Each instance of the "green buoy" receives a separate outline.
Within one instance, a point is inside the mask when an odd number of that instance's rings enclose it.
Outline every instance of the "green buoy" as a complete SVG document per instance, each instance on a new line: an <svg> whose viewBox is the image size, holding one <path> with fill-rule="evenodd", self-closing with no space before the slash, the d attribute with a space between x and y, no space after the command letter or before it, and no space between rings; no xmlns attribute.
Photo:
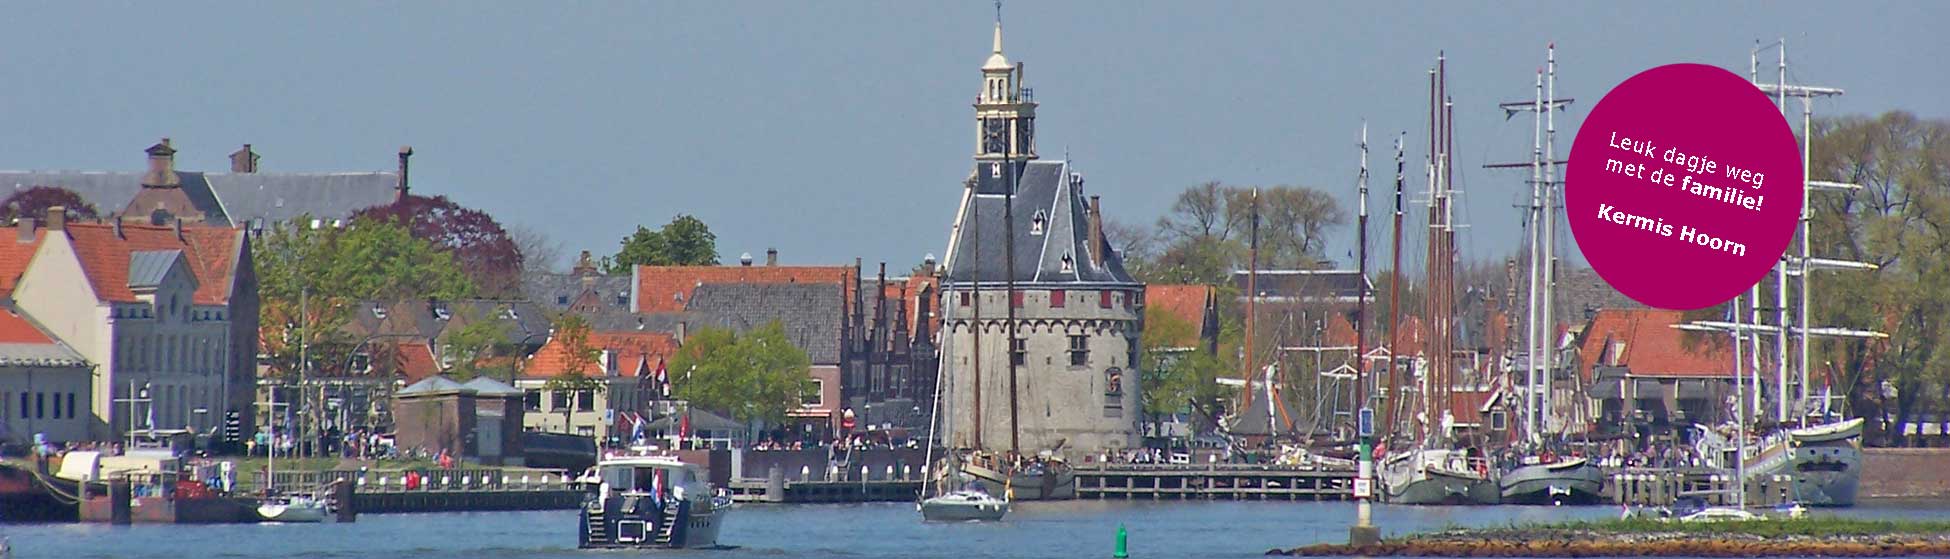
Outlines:
<svg viewBox="0 0 1950 559"><path fill-rule="evenodd" d="M1117 535L1115 549L1113 555L1113 559L1128 559L1127 544L1128 533L1124 524L1120 523Z"/></svg>

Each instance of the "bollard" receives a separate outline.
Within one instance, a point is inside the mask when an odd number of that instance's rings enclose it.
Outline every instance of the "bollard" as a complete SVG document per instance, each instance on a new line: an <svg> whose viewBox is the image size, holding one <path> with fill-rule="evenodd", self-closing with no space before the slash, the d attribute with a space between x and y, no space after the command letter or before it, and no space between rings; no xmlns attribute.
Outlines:
<svg viewBox="0 0 1950 559"><path fill-rule="evenodd" d="M869 472L869 468L863 464L860 469L860 481L866 481L870 478Z"/></svg>
<svg viewBox="0 0 1950 559"><path fill-rule="evenodd" d="M895 469L893 465L889 465L886 469L886 474L885 479L890 480L894 479L894 473Z"/></svg>
<svg viewBox="0 0 1950 559"><path fill-rule="evenodd" d="M530 483L529 475L524 474L521 479L521 484L524 489L528 487Z"/></svg>
<svg viewBox="0 0 1950 559"><path fill-rule="evenodd" d="M781 503L785 501L785 484L783 471L781 467L775 464L768 470L767 481L765 488L764 501L772 503Z"/></svg>
<svg viewBox="0 0 1950 559"><path fill-rule="evenodd" d="M799 481L810 481L810 466L802 466Z"/></svg>

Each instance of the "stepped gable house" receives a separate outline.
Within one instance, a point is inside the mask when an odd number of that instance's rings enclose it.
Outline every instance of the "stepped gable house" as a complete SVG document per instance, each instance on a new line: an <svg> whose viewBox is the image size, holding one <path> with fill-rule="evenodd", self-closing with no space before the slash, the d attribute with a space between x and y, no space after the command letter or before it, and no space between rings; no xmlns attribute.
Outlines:
<svg viewBox="0 0 1950 559"><path fill-rule="evenodd" d="M1143 286L1129 274L1103 234L1097 196L1085 196L1083 179L1068 162L1039 160L1034 139L1036 106L1032 90L1023 85L1023 66L1010 63L1002 51L1001 25L996 25L993 50L981 70L984 83L974 103L977 141L973 176L966 182L948 244L943 290L943 368L948 379L949 446L1029 453L1054 449L1069 453L1133 447L1139 443L1139 375L1132 373L1140 335ZM1009 340L1006 316L1014 306L1017 338ZM1004 241L1014 240L1013 278ZM1013 205L1013 220L1004 220L1005 203ZM1012 298L1005 287L1011 278L1017 291Z"/></svg>

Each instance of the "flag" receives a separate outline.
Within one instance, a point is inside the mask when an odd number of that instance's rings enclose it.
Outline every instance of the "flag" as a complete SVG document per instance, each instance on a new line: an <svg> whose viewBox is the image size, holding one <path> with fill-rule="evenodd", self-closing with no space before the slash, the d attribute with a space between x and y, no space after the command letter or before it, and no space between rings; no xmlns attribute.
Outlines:
<svg viewBox="0 0 1950 559"><path fill-rule="evenodd" d="M667 372L665 360L660 357L656 372L656 381L659 387L660 393L662 398L667 399L671 397L671 387Z"/></svg>

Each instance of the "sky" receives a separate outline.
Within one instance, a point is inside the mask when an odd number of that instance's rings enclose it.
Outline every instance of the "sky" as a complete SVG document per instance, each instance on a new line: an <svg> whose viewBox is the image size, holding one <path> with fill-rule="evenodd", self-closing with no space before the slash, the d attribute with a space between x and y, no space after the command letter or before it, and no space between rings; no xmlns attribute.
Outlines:
<svg viewBox="0 0 1950 559"><path fill-rule="evenodd" d="M897 271L944 250L961 182L972 169L973 109L996 13L991 2L736 2L490 2L20 3L7 8L11 25L0 46L0 169L140 170L147 145L171 136L181 170L228 170L227 154L251 142L265 172L391 171L399 145L412 145L415 192L447 195L513 226L538 230L566 250L608 254L640 224L656 227L679 214L696 215L712 227L724 262L777 247L787 264L889 263ZM1370 126L1376 207L1392 204L1391 137L1409 132L1410 192L1420 187L1427 70L1445 52L1454 102L1463 257L1499 260L1520 250L1527 172L1481 170L1483 163L1528 161L1529 118L1506 121L1496 102L1528 99L1547 43L1557 43L1559 96L1577 100L1559 122L1558 151L1567 154L1579 119L1609 88L1643 69L1674 62L1703 62L1745 73L1756 40L1786 39L1792 82L1845 88L1848 95L1816 104L1817 115L1872 114L1898 109L1950 119L1950 41L1940 36L1950 3L1571 2L1567 3L1016 1L1004 5L1005 52L1027 66L1027 84L1036 90L1040 154L1073 161L1114 221L1153 223L1185 187L1212 180L1241 185L1303 185L1330 191L1351 211L1326 252L1349 266L1360 127Z"/></svg>

